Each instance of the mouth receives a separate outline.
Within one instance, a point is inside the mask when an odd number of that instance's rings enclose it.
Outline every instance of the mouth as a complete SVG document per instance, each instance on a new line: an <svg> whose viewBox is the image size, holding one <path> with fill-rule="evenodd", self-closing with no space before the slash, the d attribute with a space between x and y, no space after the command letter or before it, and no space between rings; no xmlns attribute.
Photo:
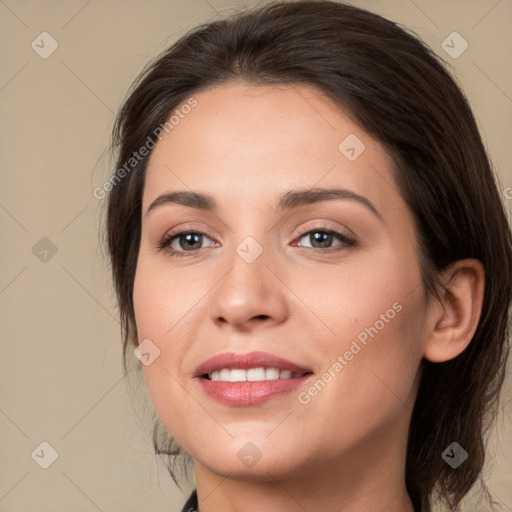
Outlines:
<svg viewBox="0 0 512 512"><path fill-rule="evenodd" d="M313 371L290 361L268 353L260 352L252 352L247 354L225 353L213 357L200 364L194 374L199 381L205 393L219 402L231 405L255 405L293 390L300 386L313 375Z"/></svg>
<svg viewBox="0 0 512 512"><path fill-rule="evenodd" d="M243 369L233 369L225 368L211 372L202 376L202 377L212 381L229 382L244 382L271 381L281 379L297 379L312 372L292 372L289 370L280 370L276 368L272 368L256 367L257 368Z"/></svg>
<svg viewBox="0 0 512 512"><path fill-rule="evenodd" d="M247 381L260 381L297 378L309 373L313 373L311 369L306 367L301 366L291 361L266 352L255 352L238 354L233 352L227 352L215 356L205 361L198 366L194 373L194 377L199 377L206 378L213 381L234 382Z"/></svg>

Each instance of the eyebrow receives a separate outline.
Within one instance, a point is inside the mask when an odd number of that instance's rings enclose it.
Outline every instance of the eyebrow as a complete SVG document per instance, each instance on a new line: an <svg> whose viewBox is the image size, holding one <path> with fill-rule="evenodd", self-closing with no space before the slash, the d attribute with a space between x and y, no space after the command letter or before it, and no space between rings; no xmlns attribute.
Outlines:
<svg viewBox="0 0 512 512"><path fill-rule="evenodd" d="M383 217L372 202L367 198L347 189L337 188L314 188L312 189L303 189L291 190L279 196L277 206L278 211L290 210L302 206L328 200L341 199L346 199L356 201L363 205L369 210L382 222L384 222ZM156 198L147 209L146 214L158 207L169 204L176 204L190 207L210 212L214 212L218 210L218 206L215 200L211 195L190 191L173 191L161 195Z"/></svg>

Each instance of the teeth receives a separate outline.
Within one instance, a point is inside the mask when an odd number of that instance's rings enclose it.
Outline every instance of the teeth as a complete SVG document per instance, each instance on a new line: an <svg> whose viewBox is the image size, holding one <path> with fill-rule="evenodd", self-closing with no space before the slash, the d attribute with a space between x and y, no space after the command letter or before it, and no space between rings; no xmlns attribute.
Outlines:
<svg viewBox="0 0 512 512"><path fill-rule="evenodd" d="M297 378L303 376L303 373L293 373L288 370L280 370L276 368L265 368L259 367L246 370L242 369L231 369L225 368L220 370L216 370L207 375L211 381L233 382L254 381L259 381L283 379Z"/></svg>
<svg viewBox="0 0 512 512"><path fill-rule="evenodd" d="M246 381L247 379L247 373L245 370L241 369L234 369L230 370L230 382Z"/></svg>
<svg viewBox="0 0 512 512"><path fill-rule="evenodd" d="M266 379L266 375L265 370L264 368L252 368L246 371L247 378L247 381L261 381Z"/></svg>
<svg viewBox="0 0 512 512"><path fill-rule="evenodd" d="M269 368L265 370L265 380L275 380L279 379L280 375L280 373L278 369L273 368Z"/></svg>
<svg viewBox="0 0 512 512"><path fill-rule="evenodd" d="M229 381L230 381L231 377L230 378L231 372L229 369L224 369L219 372L217 372L218 375L216 380Z"/></svg>

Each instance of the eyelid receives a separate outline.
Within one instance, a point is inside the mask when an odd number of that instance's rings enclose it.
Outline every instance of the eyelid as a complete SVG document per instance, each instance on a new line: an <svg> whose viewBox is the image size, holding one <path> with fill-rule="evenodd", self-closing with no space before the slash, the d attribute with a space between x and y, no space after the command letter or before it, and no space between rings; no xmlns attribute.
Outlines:
<svg viewBox="0 0 512 512"><path fill-rule="evenodd" d="M186 233L192 232L197 233L205 234L210 237L212 235L208 234L207 230L198 228L196 229L194 226L190 225L186 225L172 230L168 232L163 236L165 237L170 236L174 236L185 232Z"/></svg>
<svg viewBox="0 0 512 512"><path fill-rule="evenodd" d="M339 219L333 220L335 219L329 218L336 216L322 211L319 216L309 221L306 221L304 225L303 224L304 221L295 224L294 228L299 233L313 229L323 228L339 232L348 238L358 239L359 235L352 229L347 224L343 223L343 219L350 222L348 224L354 224L354 218L351 216L348 217L344 216ZM298 224L304 226L298 229L297 228Z"/></svg>
<svg viewBox="0 0 512 512"><path fill-rule="evenodd" d="M298 229L297 233L300 235L307 233L312 230L316 229L320 231L320 230L324 230L337 232L347 237L347 238L351 238L354 234L349 228L344 228L352 234L344 232L342 228L335 226L329 226L326 221L320 220L322 221L313 221Z"/></svg>

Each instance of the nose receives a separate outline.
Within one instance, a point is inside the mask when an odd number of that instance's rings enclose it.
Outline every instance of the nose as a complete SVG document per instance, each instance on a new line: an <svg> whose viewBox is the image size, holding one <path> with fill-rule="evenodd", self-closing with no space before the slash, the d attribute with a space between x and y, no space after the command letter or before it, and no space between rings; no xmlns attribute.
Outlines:
<svg viewBox="0 0 512 512"><path fill-rule="evenodd" d="M236 252L230 261L231 267L224 276L212 290L210 312L212 320L220 327L230 326L242 333L258 327L276 325L284 322L288 314L288 306L286 296L286 289L284 276L280 276L276 266L271 264L265 250L264 250L256 260L249 263Z"/></svg>

